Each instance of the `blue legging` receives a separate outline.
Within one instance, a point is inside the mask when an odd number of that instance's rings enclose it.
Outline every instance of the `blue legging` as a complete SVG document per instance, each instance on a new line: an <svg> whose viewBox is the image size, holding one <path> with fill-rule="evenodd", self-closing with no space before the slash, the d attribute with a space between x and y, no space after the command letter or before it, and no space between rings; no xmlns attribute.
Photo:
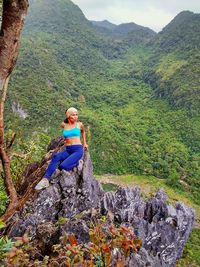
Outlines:
<svg viewBox="0 0 200 267"><path fill-rule="evenodd" d="M62 163L58 166L61 170L63 169L67 171L71 170L74 167L78 166L78 161L82 158L83 154L83 146L81 145L72 145L70 146L66 146L66 150L58 153L54 154L50 163L45 173L44 177L48 179L50 179L50 178L55 170L56 170L58 163L60 162Z"/></svg>

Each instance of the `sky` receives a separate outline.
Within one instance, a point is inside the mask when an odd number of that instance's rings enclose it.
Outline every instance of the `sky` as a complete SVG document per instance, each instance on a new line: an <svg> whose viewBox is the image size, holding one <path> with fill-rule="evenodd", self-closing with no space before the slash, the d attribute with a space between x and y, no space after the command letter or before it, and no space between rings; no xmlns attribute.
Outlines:
<svg viewBox="0 0 200 267"><path fill-rule="evenodd" d="M163 27L167 25L177 14L184 10L189 10L195 13L200 13L200 0L137 0L72 0L74 4L78 5L83 12L87 19L92 20L100 21L105 19L117 25L122 23L133 22L140 25L148 27L152 29L157 32L161 31Z"/></svg>

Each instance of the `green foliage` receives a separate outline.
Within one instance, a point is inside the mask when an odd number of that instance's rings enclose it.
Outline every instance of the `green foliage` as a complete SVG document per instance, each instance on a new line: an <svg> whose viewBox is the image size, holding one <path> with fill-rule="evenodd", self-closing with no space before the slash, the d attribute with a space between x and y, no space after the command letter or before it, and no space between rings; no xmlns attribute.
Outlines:
<svg viewBox="0 0 200 267"><path fill-rule="evenodd" d="M106 183L104 184L103 182L102 186L104 191L106 192L110 191L114 191L117 190L118 186L111 183Z"/></svg>
<svg viewBox="0 0 200 267"><path fill-rule="evenodd" d="M180 180L179 180L180 178L178 174L175 170L172 170L172 171L166 182L167 185L174 187L181 188Z"/></svg>
<svg viewBox="0 0 200 267"><path fill-rule="evenodd" d="M46 134L42 133L37 133L37 135L33 136L33 139L29 141L25 141L22 139L18 139L16 144L13 148L11 155L11 171L12 177L15 183L17 190L20 189L22 176L23 172L27 165L32 163L38 160L41 160L47 150L47 147L50 141L50 137Z"/></svg>
<svg viewBox="0 0 200 267"><path fill-rule="evenodd" d="M0 240L0 253L5 252L6 252L10 251L14 244L14 242L12 240L7 237L1 237Z"/></svg>
<svg viewBox="0 0 200 267"><path fill-rule="evenodd" d="M20 138L16 140L16 145L15 143L11 152L11 174L17 191L19 190L22 182L23 173L28 164L30 164L34 162L42 159L47 150L47 147L50 141L50 136L44 133L34 133L36 134L32 136L32 140L27 141ZM4 185L3 182L4 176L3 171L1 171L0 176L0 215L2 215L8 202L8 197L5 191ZM5 138L9 138L9 136L13 133L12 131L8 131Z"/></svg>
<svg viewBox="0 0 200 267"><path fill-rule="evenodd" d="M0 219L0 229L4 228L5 227L5 223Z"/></svg>
<svg viewBox="0 0 200 267"><path fill-rule="evenodd" d="M3 182L3 174L1 171L0 176L0 216L4 213L6 205L8 202L8 197L5 191L4 185Z"/></svg>
<svg viewBox="0 0 200 267"><path fill-rule="evenodd" d="M193 229L192 234L191 234L187 243L184 249L182 258L179 261L177 265L177 267L187 266L196 267L200 266L200 260L199 256L200 246L200 229Z"/></svg>
<svg viewBox="0 0 200 267"><path fill-rule="evenodd" d="M29 260L30 255L26 252L31 252L31 247L29 244L29 239L26 235L22 237L16 237L15 240L17 241L13 241L7 237L2 237L2 252L4 252L0 254L0 263L2 264L6 264L3 266L17 266L24 267L28 266ZM40 265L36 265L34 266L38 266Z"/></svg>
<svg viewBox="0 0 200 267"><path fill-rule="evenodd" d="M10 239L6 236L2 236L0 239L0 265L2 262L2 260L4 260L7 254L13 247L15 242L11 239ZM0 223L1 227L4 227L5 226L2 222Z"/></svg>

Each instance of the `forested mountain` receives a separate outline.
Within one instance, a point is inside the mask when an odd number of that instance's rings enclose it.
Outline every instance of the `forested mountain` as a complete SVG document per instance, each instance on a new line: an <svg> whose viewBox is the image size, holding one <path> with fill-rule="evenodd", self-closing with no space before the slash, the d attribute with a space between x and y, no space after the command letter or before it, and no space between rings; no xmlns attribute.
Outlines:
<svg viewBox="0 0 200 267"><path fill-rule="evenodd" d="M156 33L152 30L147 27L144 27L136 24L132 22L133 23L125 23L118 25L113 24L107 21L98 22L94 21L92 21L92 23L97 31L104 34L106 36L110 37L110 43L113 43L112 40L114 39L114 44L118 43L120 47L130 47L144 45L144 43L152 39L152 37L156 35Z"/></svg>
<svg viewBox="0 0 200 267"><path fill-rule="evenodd" d="M91 23L85 17L81 10L69 0L61 0L57 1L49 0L48 5L46 0L38 0L36 1L32 0L30 3L29 13L25 25L24 36L36 38L46 41L46 45L50 46L57 54L51 56L56 56L59 61L75 69L75 71L88 72L99 69L105 62L105 60L102 55L98 50L104 40L102 36L94 31ZM34 42L37 43L36 39Z"/></svg>
<svg viewBox="0 0 200 267"><path fill-rule="evenodd" d="M106 20L102 20L104 21L91 21L93 25L97 26L98 27L107 29L111 31L115 29L115 28L118 26Z"/></svg>
<svg viewBox="0 0 200 267"><path fill-rule="evenodd" d="M184 11L179 14L159 33L147 44L151 51L151 56L147 63L148 69L145 74L146 81L150 83L155 90L157 95L168 99L172 105L186 108L188 110L193 114L199 114L200 110L200 36L199 32L200 26L200 14L195 14L189 11Z"/></svg>
<svg viewBox="0 0 200 267"><path fill-rule="evenodd" d="M140 32L139 31L146 33L145 32L149 35L154 36L156 33L152 30L150 28L141 26L136 24L132 22L133 23L124 23L117 26L113 31L115 34L122 35L124 35L134 31Z"/></svg>
<svg viewBox="0 0 200 267"><path fill-rule="evenodd" d="M137 24L132 22L130 23L124 23L117 25L114 24L106 20L103 21L91 21L93 25L97 26L99 30L99 28L103 28L109 30L109 33L113 35L119 35L123 36L131 32L136 31L139 33L139 29L142 32L147 33L147 34L152 36L156 34L154 31L147 27L145 27L138 25Z"/></svg>
<svg viewBox="0 0 200 267"><path fill-rule="evenodd" d="M200 46L199 26L200 24L200 14L196 14L192 12L188 11L184 11L180 13L165 27L163 29L149 44L157 49L161 49L163 53L168 53L176 51L174 50L185 52L189 51L191 49L199 48Z"/></svg>
<svg viewBox="0 0 200 267"><path fill-rule="evenodd" d="M184 180L196 202L200 201L198 194L200 171L200 122L198 113L199 93L198 85L200 68L199 63L199 34L197 30L199 15L188 12L181 13L167 26L158 35L149 29L132 23L118 26L113 30L123 34L114 35L97 31L93 24L87 20L80 9L69 0L32 0L23 35L18 63L10 83L9 94L7 105L6 127L18 132L18 136L23 136L24 140L33 140L39 133L44 132L54 137L62 134L59 128L60 123L64 118L64 111L72 104L80 110L80 120L83 120L86 126L89 145L96 173L141 173L167 179L168 184L182 188L180 180Z"/></svg>

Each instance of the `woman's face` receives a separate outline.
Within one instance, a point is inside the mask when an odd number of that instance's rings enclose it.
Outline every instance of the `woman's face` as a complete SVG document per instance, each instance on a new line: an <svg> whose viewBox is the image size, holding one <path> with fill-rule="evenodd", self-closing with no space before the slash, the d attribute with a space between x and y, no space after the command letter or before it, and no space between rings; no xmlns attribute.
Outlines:
<svg viewBox="0 0 200 267"><path fill-rule="evenodd" d="M78 113L76 112L74 112L70 114L69 119L70 121L74 122L78 120Z"/></svg>

